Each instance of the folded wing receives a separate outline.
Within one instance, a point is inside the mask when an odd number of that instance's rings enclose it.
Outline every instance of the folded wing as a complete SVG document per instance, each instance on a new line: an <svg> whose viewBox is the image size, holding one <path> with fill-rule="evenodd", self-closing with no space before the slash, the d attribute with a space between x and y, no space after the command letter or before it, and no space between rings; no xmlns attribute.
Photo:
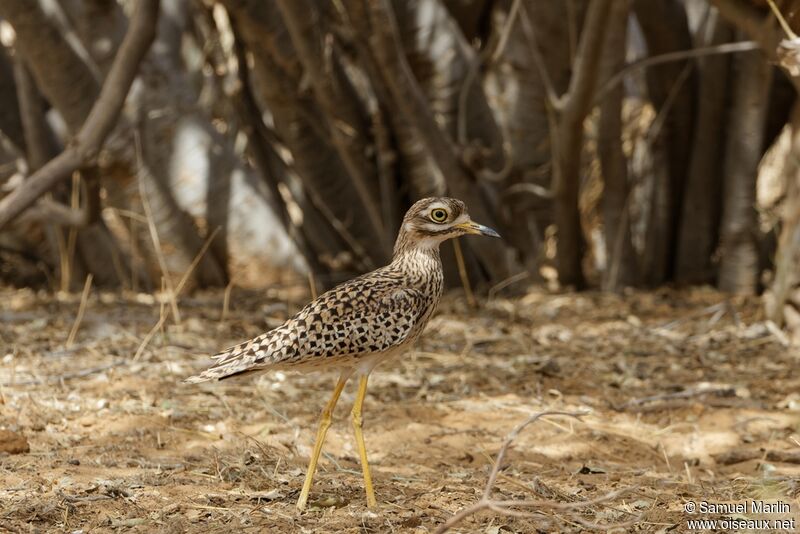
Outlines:
<svg viewBox="0 0 800 534"><path fill-rule="evenodd" d="M224 378L278 367L313 366L324 360L336 360L383 352L401 345L417 332L429 305L422 292L416 289L405 287L400 277L384 275L374 280L355 279L345 283L320 296L280 327L214 355L215 364L200 374L189 378L187 382L199 382Z"/></svg>

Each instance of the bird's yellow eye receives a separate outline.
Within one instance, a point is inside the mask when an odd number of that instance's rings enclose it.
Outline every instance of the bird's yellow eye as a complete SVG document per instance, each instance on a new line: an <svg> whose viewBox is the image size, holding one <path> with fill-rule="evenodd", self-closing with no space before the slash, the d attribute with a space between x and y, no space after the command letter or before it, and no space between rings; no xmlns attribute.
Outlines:
<svg viewBox="0 0 800 534"><path fill-rule="evenodd" d="M434 222L438 223L442 223L446 221L447 217L447 210L440 208L436 208L431 211L430 215L430 219Z"/></svg>

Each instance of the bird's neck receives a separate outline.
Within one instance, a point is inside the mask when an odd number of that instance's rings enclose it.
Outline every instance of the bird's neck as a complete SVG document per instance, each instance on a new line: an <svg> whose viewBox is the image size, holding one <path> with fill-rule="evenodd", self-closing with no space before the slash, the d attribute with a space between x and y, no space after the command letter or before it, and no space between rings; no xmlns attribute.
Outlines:
<svg viewBox="0 0 800 534"><path fill-rule="evenodd" d="M430 238L424 238L420 239L415 236L409 236L406 232L401 232L395 244L392 264L402 268L417 269L428 266L436 268L440 268L441 264L439 248L441 240Z"/></svg>
<svg viewBox="0 0 800 534"><path fill-rule="evenodd" d="M398 236L395 242L393 253L393 260L409 254L414 255L420 253L433 253L438 259L439 251L439 246L443 240L439 237L433 236L425 236L413 231L406 223L400 229Z"/></svg>

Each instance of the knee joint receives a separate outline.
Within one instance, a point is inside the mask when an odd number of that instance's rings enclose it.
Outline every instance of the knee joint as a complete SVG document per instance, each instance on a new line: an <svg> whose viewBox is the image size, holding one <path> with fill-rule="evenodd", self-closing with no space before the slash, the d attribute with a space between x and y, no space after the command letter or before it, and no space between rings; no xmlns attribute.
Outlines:
<svg viewBox="0 0 800 534"><path fill-rule="evenodd" d="M352 412L351 414L352 418L352 422L355 427L361 428L363 424L363 419L361 414L356 412Z"/></svg>

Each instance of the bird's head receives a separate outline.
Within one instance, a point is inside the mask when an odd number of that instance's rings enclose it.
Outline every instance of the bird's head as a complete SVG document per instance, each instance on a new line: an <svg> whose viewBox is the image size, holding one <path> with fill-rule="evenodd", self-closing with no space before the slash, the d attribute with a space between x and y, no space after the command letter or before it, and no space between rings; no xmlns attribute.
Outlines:
<svg viewBox="0 0 800 534"><path fill-rule="evenodd" d="M474 234L495 237L501 237L496 231L488 227L472 221L467 211L466 205L460 200L444 197L435 197L418 200L407 212L403 220L395 247L395 254L410 247L417 248L435 248L445 240L468 234Z"/></svg>

